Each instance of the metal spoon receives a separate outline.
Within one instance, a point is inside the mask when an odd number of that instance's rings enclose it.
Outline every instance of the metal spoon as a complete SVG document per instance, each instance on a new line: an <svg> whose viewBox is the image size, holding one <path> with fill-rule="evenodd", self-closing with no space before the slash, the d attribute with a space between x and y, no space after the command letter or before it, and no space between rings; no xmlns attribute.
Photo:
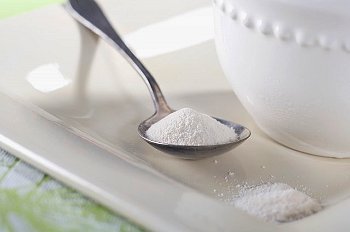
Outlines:
<svg viewBox="0 0 350 232"><path fill-rule="evenodd" d="M215 118L216 120L225 125L234 129L238 136L238 140L236 141L223 144L204 146L187 146L171 144L166 144L149 139L145 134L149 127L174 111L168 105L160 89L153 76L127 46L113 28L101 9L94 0L70 0L66 3L65 7L70 14L79 22L101 37L119 51L131 65L141 76L149 89L156 111L154 115L140 124L138 128L138 133L144 140L157 149L180 158L189 159L196 159L214 156L224 153L234 148L250 137L250 131L246 128L238 124L221 119Z"/></svg>

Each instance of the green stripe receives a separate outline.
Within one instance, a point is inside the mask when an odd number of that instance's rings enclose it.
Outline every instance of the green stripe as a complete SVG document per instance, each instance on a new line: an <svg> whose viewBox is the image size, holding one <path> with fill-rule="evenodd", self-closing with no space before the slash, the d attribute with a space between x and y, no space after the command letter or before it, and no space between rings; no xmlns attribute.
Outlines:
<svg viewBox="0 0 350 232"><path fill-rule="evenodd" d="M12 16L22 13L30 11L35 9L49 4L56 3L64 2L64 0L0 0L0 19L6 18Z"/></svg>

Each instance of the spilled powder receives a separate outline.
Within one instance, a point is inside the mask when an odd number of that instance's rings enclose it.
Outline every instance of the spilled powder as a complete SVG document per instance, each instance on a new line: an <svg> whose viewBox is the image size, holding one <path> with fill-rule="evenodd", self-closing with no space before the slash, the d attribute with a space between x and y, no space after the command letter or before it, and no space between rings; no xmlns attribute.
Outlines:
<svg viewBox="0 0 350 232"><path fill-rule="evenodd" d="M233 129L221 123L209 116L195 111L195 110L188 108L184 108L169 115L151 126L146 132L147 137L154 141L170 144L194 146L207 145L216 145L236 141L238 136Z"/></svg>
<svg viewBox="0 0 350 232"><path fill-rule="evenodd" d="M284 183L269 183L258 186L241 189L237 197L235 197L231 203L235 206L245 211L250 214L258 217L266 221L273 222L288 222L300 219L318 212L322 209L322 207L319 202L304 193L297 190Z"/></svg>

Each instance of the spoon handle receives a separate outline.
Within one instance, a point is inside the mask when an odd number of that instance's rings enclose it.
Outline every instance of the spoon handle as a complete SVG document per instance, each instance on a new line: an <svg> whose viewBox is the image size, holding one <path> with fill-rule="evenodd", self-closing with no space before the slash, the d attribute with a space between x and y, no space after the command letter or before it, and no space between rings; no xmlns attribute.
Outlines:
<svg viewBox="0 0 350 232"><path fill-rule="evenodd" d="M168 106L159 86L156 81L152 75L142 63L133 53L124 42L113 27L101 9L98 5L94 0L68 0L65 6L67 10L73 17L75 19L117 49L139 74L143 79L148 88L152 98L157 113L166 112L170 112L171 108Z"/></svg>

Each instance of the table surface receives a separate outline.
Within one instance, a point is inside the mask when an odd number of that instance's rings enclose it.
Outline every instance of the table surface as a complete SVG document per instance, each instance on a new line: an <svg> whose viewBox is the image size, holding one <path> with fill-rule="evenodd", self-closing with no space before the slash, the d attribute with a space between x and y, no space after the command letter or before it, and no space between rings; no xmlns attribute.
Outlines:
<svg viewBox="0 0 350 232"><path fill-rule="evenodd" d="M100 205L85 197L79 193L63 185L49 176L17 158L0 148L0 231L108 231L119 231L123 232L142 231L144 230L121 216L117 215ZM0 19L4 19L10 17L50 4L64 2L61 0L2 0L0 3Z"/></svg>

